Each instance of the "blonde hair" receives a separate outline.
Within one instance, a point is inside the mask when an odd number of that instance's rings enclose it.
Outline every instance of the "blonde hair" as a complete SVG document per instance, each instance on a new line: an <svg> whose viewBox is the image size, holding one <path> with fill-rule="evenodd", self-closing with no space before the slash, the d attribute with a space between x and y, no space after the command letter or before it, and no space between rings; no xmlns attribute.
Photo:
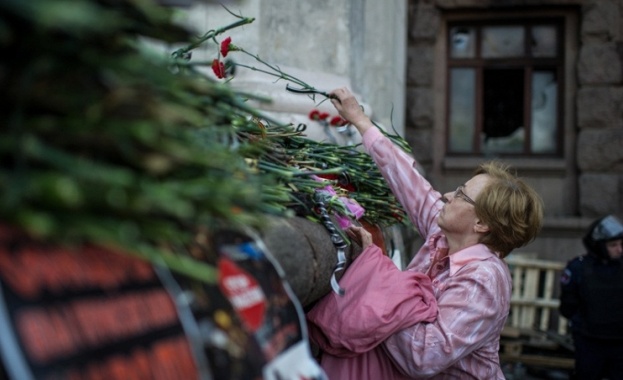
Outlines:
<svg viewBox="0 0 623 380"><path fill-rule="evenodd" d="M491 161L482 164L475 170L474 175L485 174L490 177L490 181L477 197L475 210L477 215L490 229L488 234L484 236L481 242L504 258L514 249L525 245L534 240L541 228L543 217L543 205L542 200L538 193L509 170L509 166L497 161Z"/></svg>

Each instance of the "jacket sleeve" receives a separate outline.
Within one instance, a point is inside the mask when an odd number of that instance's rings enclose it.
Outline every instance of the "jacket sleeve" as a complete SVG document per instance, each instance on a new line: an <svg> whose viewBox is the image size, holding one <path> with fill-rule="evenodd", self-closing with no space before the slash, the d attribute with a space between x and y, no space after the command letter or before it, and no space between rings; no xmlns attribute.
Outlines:
<svg viewBox="0 0 623 380"><path fill-rule="evenodd" d="M579 258L575 258L568 263L560 277L561 291L559 312L566 318L571 319L576 314L578 313L580 306L580 302L579 286L581 267L581 261Z"/></svg>
<svg viewBox="0 0 623 380"><path fill-rule="evenodd" d="M439 231L436 222L436 218L443 204L440 200L441 196L418 171L415 159L399 148L376 128L371 128L363 135L363 142L366 149L377 165L388 185L399 202L403 206L411 221L423 237Z"/></svg>
<svg viewBox="0 0 623 380"><path fill-rule="evenodd" d="M340 285L346 290L343 297L332 292L323 297L306 315L310 339L324 351L335 356L349 357L368 351L380 344L387 337L403 328L422 322L433 321L437 313L437 306L430 279L425 274L399 270L389 258L383 255L380 249L374 245L367 248L350 266L340 281Z"/></svg>
<svg viewBox="0 0 623 380"><path fill-rule="evenodd" d="M389 337L384 343L385 350L400 370L408 376L416 378L426 378L440 373L474 351L497 340L505 323L510 302L511 284L503 269L494 263L483 261L463 268L448 281L448 286L438 297L438 317L433 323L422 323L405 329Z"/></svg>

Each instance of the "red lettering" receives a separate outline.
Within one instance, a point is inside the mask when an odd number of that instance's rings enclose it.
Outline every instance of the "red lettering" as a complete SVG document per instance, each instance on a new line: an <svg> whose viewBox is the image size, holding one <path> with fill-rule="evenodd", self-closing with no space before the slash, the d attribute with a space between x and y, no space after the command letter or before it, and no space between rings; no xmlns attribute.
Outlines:
<svg viewBox="0 0 623 380"><path fill-rule="evenodd" d="M197 371L188 343L184 337L180 336L156 344L153 349L153 361L158 364L157 369L154 373L156 379L168 380L169 379L192 379L197 377Z"/></svg>
<svg viewBox="0 0 623 380"><path fill-rule="evenodd" d="M57 310L47 310L40 308L34 308L21 311L18 313L17 322L17 330L24 343L26 352L32 357L34 361L44 363L56 357L62 356L72 352L77 343L73 341L73 336L70 331L71 326L61 315Z"/></svg>
<svg viewBox="0 0 623 380"><path fill-rule="evenodd" d="M37 362L43 363L62 356L69 355L80 350L144 334L152 330L174 324L178 320L175 305L163 288L154 290L137 292L106 299L95 299L75 301L65 306L49 309L39 307L24 309L16 314L17 330L29 355Z"/></svg>
<svg viewBox="0 0 623 380"><path fill-rule="evenodd" d="M6 249L8 243L3 241L2 248L0 252L0 278L20 296L29 299L37 298L45 289L56 295L64 290L78 290L85 287L99 287L103 289L113 289L118 288L120 284L132 282L143 283L155 280L155 274L149 263L129 255L99 247L90 246L76 247L51 246L33 241L22 242L17 252L13 253Z"/></svg>

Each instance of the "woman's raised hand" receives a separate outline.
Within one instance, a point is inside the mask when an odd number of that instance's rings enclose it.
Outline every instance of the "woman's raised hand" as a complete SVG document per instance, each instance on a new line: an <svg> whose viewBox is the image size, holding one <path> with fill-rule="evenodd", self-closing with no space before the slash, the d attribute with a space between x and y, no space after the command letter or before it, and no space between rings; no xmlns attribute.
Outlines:
<svg viewBox="0 0 623 380"><path fill-rule="evenodd" d="M351 91L344 87L333 90L330 93L330 98L332 103L341 116L356 127L362 135L372 124L369 118L365 113L363 109Z"/></svg>

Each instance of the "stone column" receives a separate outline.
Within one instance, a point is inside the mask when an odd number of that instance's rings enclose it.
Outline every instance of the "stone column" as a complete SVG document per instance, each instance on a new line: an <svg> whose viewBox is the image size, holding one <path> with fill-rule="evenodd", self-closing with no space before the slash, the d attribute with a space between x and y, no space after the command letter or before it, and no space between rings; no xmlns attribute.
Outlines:
<svg viewBox="0 0 623 380"><path fill-rule="evenodd" d="M580 170L579 183L579 200L580 212L582 216L594 218L610 213L623 215L623 48L623 6L618 0L590 1L582 7L581 46L577 67L579 90L577 98L577 116L579 132L577 142L577 165Z"/></svg>

